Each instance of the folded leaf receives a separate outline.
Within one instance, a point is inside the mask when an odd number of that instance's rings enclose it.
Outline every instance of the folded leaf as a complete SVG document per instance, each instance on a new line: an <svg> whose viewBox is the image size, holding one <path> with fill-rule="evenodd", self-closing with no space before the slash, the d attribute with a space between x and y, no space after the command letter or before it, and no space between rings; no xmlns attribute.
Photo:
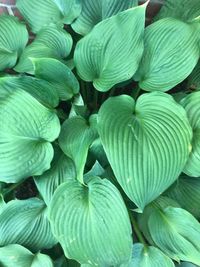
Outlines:
<svg viewBox="0 0 200 267"><path fill-rule="evenodd" d="M19 22L18 18L11 16L5 15L1 15L0 18L0 71L1 71L7 68L12 68L16 63L18 56L20 56L28 41L28 32L25 25Z"/></svg>
<svg viewBox="0 0 200 267"><path fill-rule="evenodd" d="M96 128L96 115L94 115L89 118L89 123L83 118L79 116L73 117L65 121L62 126L61 131L59 138L59 144L64 153L74 161L78 180L82 182L84 169L88 153L89 148L93 142L98 136Z"/></svg>
<svg viewBox="0 0 200 267"><path fill-rule="evenodd" d="M89 33L96 24L107 18L117 14L118 13L125 10L135 6L138 5L138 0L125 0L127 1L119 0L112 0L108 1L104 0L95 0L97 1L89 0L82 0L82 8L81 13L75 21L71 25L74 30L78 33L82 35L85 35Z"/></svg>
<svg viewBox="0 0 200 267"><path fill-rule="evenodd" d="M161 251L157 248L152 246L148 247L144 247L142 244L138 243L137 243L133 245L133 252L132 259L130 265L127 266L130 267L174 267L174 264L171 259L167 256Z"/></svg>
<svg viewBox="0 0 200 267"><path fill-rule="evenodd" d="M61 100L66 100L70 99L79 92L79 84L77 79L70 69L67 66L55 59L45 58L41 58L39 59L32 59L32 62L34 66L34 75L38 78L45 80L51 83L57 91Z"/></svg>
<svg viewBox="0 0 200 267"><path fill-rule="evenodd" d="M49 205L49 204L56 189L59 185L65 182L69 179L75 179L76 175L76 173L74 165L71 159L64 155L62 151L57 147L54 147L54 158L51 164L51 169L47 171L43 174L34 178L36 185L46 204Z"/></svg>
<svg viewBox="0 0 200 267"><path fill-rule="evenodd" d="M4 246L17 243L24 246L33 251L37 251L45 248L50 248L57 243L56 239L53 237L48 219L47 218L47 209L45 204L42 200L35 198L30 198L26 200L13 200L7 203L0 215L0 246Z"/></svg>
<svg viewBox="0 0 200 267"><path fill-rule="evenodd" d="M5 93L4 97L0 96L0 123L1 127L0 136L0 181L8 183L15 183L33 175L40 175L46 170L50 168L50 164L53 157L53 149L50 143L58 137L60 130L60 124L58 118L53 110L48 109L42 105L28 93L20 89L11 91L4 89Z"/></svg>
<svg viewBox="0 0 200 267"><path fill-rule="evenodd" d="M80 40L77 44L74 57L75 63L79 76L86 81L92 81L95 88L100 91L107 91L116 84L128 80L133 76L137 69L143 52L143 39L146 4L135 8L131 8L107 19L97 24L89 34Z"/></svg>
<svg viewBox="0 0 200 267"><path fill-rule="evenodd" d="M191 129L184 109L174 101L172 97L164 93L158 92L144 94L135 102L131 97L126 95L110 98L105 102L100 109L98 119L98 126L100 137L110 164L118 181L129 198L143 211L145 205L149 203L159 196L164 191L177 179L184 167L189 155L189 148L192 135Z"/></svg>
<svg viewBox="0 0 200 267"><path fill-rule="evenodd" d="M26 72L32 74L34 74L34 67L31 58L52 58L57 59L63 61L70 54L72 46L72 40L71 35L64 30L60 27L55 25L51 25L47 27L42 29L37 35L33 42L29 45L26 48L23 52L20 58L18 63L14 69L18 72Z"/></svg>
<svg viewBox="0 0 200 267"><path fill-rule="evenodd" d="M139 86L146 91L166 91L172 88L184 80L191 73L198 61L199 57L199 46L197 30L197 24L188 24L172 18L166 18L156 22L147 27L145 31L144 50L143 58L142 58L140 66L134 78L135 80L139 81Z"/></svg>
<svg viewBox="0 0 200 267"><path fill-rule="evenodd" d="M69 181L59 186L54 195L51 203L49 217L54 234L60 243L67 258L72 258L83 264L86 263L97 266L118 266L123 263L127 263L131 256L132 243L131 236L131 227L127 211L125 205L119 192L112 183L105 179L103 180L97 177L92 177L87 186L82 185L76 181L69 180ZM120 213L120 221L118 219Z"/></svg>
<svg viewBox="0 0 200 267"><path fill-rule="evenodd" d="M199 118L200 114L200 92L196 92L187 96L180 102L181 104L185 109L187 113L188 118L193 131L193 137L191 151L189 159L185 167L184 171L187 175L195 177L199 177L200 175L200 166L199 168L200 160L200 122Z"/></svg>
<svg viewBox="0 0 200 267"><path fill-rule="evenodd" d="M34 32L35 33L45 26L47 26L51 23L56 23L60 22L66 23L70 23L80 14L81 10L80 0L24 0L17 0L17 7L23 16L30 26L33 33Z"/></svg>
<svg viewBox="0 0 200 267"><path fill-rule="evenodd" d="M188 212L182 209L172 207L168 207L162 210L160 209L155 209L151 215L148 222L149 230L152 238L156 245L163 251L173 259L177 261L181 260L188 261L198 265L200 264L200 242L199 244L200 236L200 225L198 221Z"/></svg>

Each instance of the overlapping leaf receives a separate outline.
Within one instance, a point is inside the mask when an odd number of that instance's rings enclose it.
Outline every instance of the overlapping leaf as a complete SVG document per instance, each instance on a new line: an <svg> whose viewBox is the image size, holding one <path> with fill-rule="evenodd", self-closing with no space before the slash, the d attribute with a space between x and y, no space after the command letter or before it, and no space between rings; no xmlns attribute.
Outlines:
<svg viewBox="0 0 200 267"><path fill-rule="evenodd" d="M17 243L37 252L37 251L42 249L51 247L57 243L56 239L53 237L48 219L47 218L47 209L45 204L42 200L35 198L30 198L26 200L14 200L7 203L0 215L0 246L4 246Z"/></svg>
<svg viewBox="0 0 200 267"><path fill-rule="evenodd" d="M166 91L172 88L184 80L191 73L198 61L199 57L199 47L197 25L195 24L188 24L172 18L168 18L157 21L145 29L144 52L139 69L134 79L138 81L141 88L147 91Z"/></svg>
<svg viewBox="0 0 200 267"><path fill-rule="evenodd" d="M107 19L97 24L90 33L79 41L75 50L75 63L79 76L86 81L92 81L95 88L100 91L108 91L113 86L118 83L128 80L133 76L137 69L143 52L143 39L145 15L146 4L135 8L131 8Z"/></svg>
<svg viewBox="0 0 200 267"><path fill-rule="evenodd" d="M81 5L80 0L25 0L17 0L17 7L20 11L20 12L23 16L30 26L33 32L38 32L42 27L47 26L51 23L56 23L61 22L66 23L70 23L80 14L81 10Z"/></svg>
<svg viewBox="0 0 200 267"><path fill-rule="evenodd" d="M62 246L66 257L74 259L83 264L85 263L97 266L118 266L123 263L126 263L130 260L132 247L131 232L131 227L127 211L121 196L115 186L106 179L102 180L97 177L92 177L87 186L85 186L75 181L70 180L57 188L50 206L50 212L49 216L51 223L53 232ZM120 221L118 219L120 213Z"/></svg>
<svg viewBox="0 0 200 267"><path fill-rule="evenodd" d="M78 17L72 24L72 28L78 33L82 35L84 35L88 34L97 23L120 12L135 6L138 5L138 0L129 0L125 1L121 0L112 0L108 1L104 0L95 0L97 1L89 0L82 0L82 8L81 13Z"/></svg>
<svg viewBox="0 0 200 267"><path fill-rule="evenodd" d="M18 72L26 72L32 74L34 74L34 67L31 58L52 58L57 59L63 61L70 53L72 46L72 39L69 33L68 33L60 27L55 25L51 25L48 27L46 27L41 30L37 35L33 42L29 45L26 48L23 52L20 58L18 63L14 69Z"/></svg>
<svg viewBox="0 0 200 267"><path fill-rule="evenodd" d="M161 194L165 190L176 180L183 169L189 155L189 151L192 132L184 109L174 101L172 97L164 93L157 92L142 95L136 102L129 96L125 95L108 99L101 107L98 118L98 127L100 135L106 154L117 179L125 192L132 201L142 210L149 203Z"/></svg>
<svg viewBox="0 0 200 267"><path fill-rule="evenodd" d="M75 76L69 68L64 64L55 59L45 58L42 58L38 59L32 59L32 60L34 67L34 75L38 78L45 80L51 83L57 91L61 100L66 100L70 99L79 92L79 85L78 81Z"/></svg>
<svg viewBox="0 0 200 267"><path fill-rule="evenodd" d="M60 130L60 124L58 118L53 110L50 110L42 105L28 93L20 89L11 91L4 89L4 97L1 93L0 102L0 123L1 127L0 136L0 181L8 183L14 183L33 175L40 175L46 170L50 168L50 164L53 157L53 149L50 143L58 137Z"/></svg>
<svg viewBox="0 0 200 267"><path fill-rule="evenodd" d="M17 59L20 55L25 47L28 41L28 33L25 25L19 22L18 18L17 18L13 16L1 15L0 18L0 71L4 70L4 69L13 67L16 63Z"/></svg>

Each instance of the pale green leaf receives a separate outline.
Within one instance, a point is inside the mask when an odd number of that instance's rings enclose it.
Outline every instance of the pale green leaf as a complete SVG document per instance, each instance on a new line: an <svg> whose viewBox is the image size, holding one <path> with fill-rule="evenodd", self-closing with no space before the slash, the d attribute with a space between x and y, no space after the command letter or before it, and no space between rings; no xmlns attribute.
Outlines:
<svg viewBox="0 0 200 267"><path fill-rule="evenodd" d="M0 71L1 71L7 68L12 68L16 63L17 59L20 55L25 47L28 41L28 32L25 25L19 22L18 18L11 16L5 15L1 15L0 18Z"/></svg>
<svg viewBox="0 0 200 267"><path fill-rule="evenodd" d="M80 181L82 178L87 157L89 148L93 142L98 136L96 128L96 115L92 115L89 119L89 122L85 119L79 116L73 117L65 121L62 126L61 131L59 138L59 144L64 153L74 161L76 169L77 177Z"/></svg>
<svg viewBox="0 0 200 267"><path fill-rule="evenodd" d="M168 207L164 209L155 209L152 213L149 219L148 224L150 233L152 238L156 245L170 257L177 261L181 260L188 261L200 265L200 225L198 221L188 212L180 208Z"/></svg>
<svg viewBox="0 0 200 267"><path fill-rule="evenodd" d="M85 186L76 181L70 180L58 187L53 197L51 204L49 217L54 234L62 246L66 257L68 258L72 258L83 264L85 263L97 266L116 266L128 262L131 256L132 243L131 234L131 227L127 211L121 195L114 185L105 179L103 180L97 177L91 177L89 183Z"/></svg>
<svg viewBox="0 0 200 267"><path fill-rule="evenodd" d="M81 11L81 7L80 0L25 0L17 0L17 7L27 22L30 26L32 30L32 32L38 32L42 27L47 26L52 23L70 23L79 15Z"/></svg>
<svg viewBox="0 0 200 267"><path fill-rule="evenodd" d="M172 18L166 18L156 22L147 27L145 31L144 48L144 53L138 70L134 78L135 80L139 81L139 85L143 90L150 91L166 91L174 87L185 79L191 73L198 61L199 55L198 35L196 31L196 24L188 24Z"/></svg>
<svg viewBox="0 0 200 267"><path fill-rule="evenodd" d="M56 189L59 185L65 182L69 179L75 179L76 175L75 167L71 159L66 156L58 147L54 147L54 158L51 164L51 169L47 171L43 174L40 176L34 178L36 185L46 204L49 205L49 204Z"/></svg>
<svg viewBox="0 0 200 267"><path fill-rule="evenodd" d="M72 24L72 28L78 33L82 35L85 35L89 33L96 24L107 18L117 14L118 13L125 10L135 6L138 5L138 0L109 0L111 1L103 0L82 0L82 8L81 13L78 17Z"/></svg>
<svg viewBox="0 0 200 267"><path fill-rule="evenodd" d="M31 58L53 58L62 61L64 61L70 53L71 52L72 44L72 39L70 34L60 27L55 25L50 25L50 26L43 29L39 32L34 40L31 44L26 47L21 56L18 63L14 69L18 72L26 72L32 74L34 74L34 67Z"/></svg>
<svg viewBox="0 0 200 267"><path fill-rule="evenodd" d="M42 105L28 93L20 89L11 91L4 90L4 96L0 96L0 123L1 127L0 136L0 181L8 183L14 183L33 175L40 175L46 170L50 168L50 163L53 157L53 149L51 143L58 137L60 130L60 124L58 118L53 110L51 110Z"/></svg>
<svg viewBox="0 0 200 267"><path fill-rule="evenodd" d="M52 236L51 228L47 216L47 208L44 202L37 198L30 198L26 200L13 200L7 203L3 209L0 215L0 246L4 246L17 243L24 246L33 251L37 251L46 248L50 248L57 243L56 239Z"/></svg>
<svg viewBox="0 0 200 267"><path fill-rule="evenodd" d="M188 118L193 131L193 137L191 151L189 159L185 167L184 171L187 175L195 177L199 177L200 175L200 166L199 168L200 162L200 92L196 92L191 94L190 94L183 99L180 103L185 109L187 113Z"/></svg>
<svg viewBox="0 0 200 267"><path fill-rule="evenodd" d="M131 8L116 15L104 20L96 25L91 32L79 41L76 47L74 59L79 76L86 81L91 81L96 89L100 91L107 91L116 84L128 80L133 76L137 69L143 52L143 39L144 27L146 4L135 8Z"/></svg>
<svg viewBox="0 0 200 267"><path fill-rule="evenodd" d="M142 210L145 206L156 198L172 184L177 179L184 167L189 155L189 150L192 133L185 111L180 105L175 102L171 96L160 92L154 92L152 93L144 94L138 98L136 103L130 96L124 95L110 98L104 103L100 109L98 119L98 130L107 156L116 177L125 192L132 201Z"/></svg>
<svg viewBox="0 0 200 267"><path fill-rule="evenodd" d="M55 59L45 58L42 58L38 59L31 59L34 66L34 75L38 78L45 80L51 83L57 91L61 100L66 100L70 99L75 95L79 93L79 84L77 79L70 69L65 65L59 61Z"/></svg>

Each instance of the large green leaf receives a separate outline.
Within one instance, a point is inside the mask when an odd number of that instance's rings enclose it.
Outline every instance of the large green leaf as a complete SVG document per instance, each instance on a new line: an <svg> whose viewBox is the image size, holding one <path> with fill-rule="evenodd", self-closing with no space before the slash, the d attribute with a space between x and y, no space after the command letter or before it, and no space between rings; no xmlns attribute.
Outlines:
<svg viewBox="0 0 200 267"><path fill-rule="evenodd" d="M26 200L13 200L7 203L3 209L0 215L0 246L4 246L17 243L26 247L33 251L37 251L42 249L51 247L57 243L56 239L52 236L51 228L47 216L47 208L45 204L42 200L35 198L30 198Z"/></svg>
<svg viewBox="0 0 200 267"><path fill-rule="evenodd" d="M59 138L59 142L60 146L64 153L74 161L78 180L82 181L84 169L88 153L89 148L93 142L98 136L96 128L96 115L92 115L89 120L89 122L85 119L79 116L73 117L68 119L64 122L62 126L61 131Z"/></svg>
<svg viewBox="0 0 200 267"><path fill-rule="evenodd" d="M66 23L70 23L80 14L81 10L81 5L80 0L25 0L17 0L17 7L20 11L20 12L23 16L30 26L33 32L38 32L42 27L47 26L51 23L56 23L61 22Z"/></svg>
<svg viewBox="0 0 200 267"><path fill-rule="evenodd" d="M40 175L46 170L50 168L50 163L53 157L53 149L50 143L58 137L60 130L60 123L54 111L47 108L42 105L28 93L20 89L11 91L9 90L4 90L4 97L1 91L0 100L0 123L1 127L0 136L0 181L8 183L14 183L33 175Z"/></svg>
<svg viewBox="0 0 200 267"><path fill-rule="evenodd" d="M11 93L16 90L21 89L27 92L33 96L35 98L42 104L48 107L54 108L55 107L59 104L59 99L58 94L53 85L46 81L38 79L28 76L16 77L18 76L10 76L8 77L4 77L0 78L0 97L4 96L5 91Z"/></svg>
<svg viewBox="0 0 200 267"><path fill-rule="evenodd" d="M198 221L188 212L180 208L175 208L170 206L164 209L155 209L152 213L149 219L148 224L150 233L152 238L156 245L170 257L177 261L181 260L188 261L200 265L200 225Z"/></svg>
<svg viewBox="0 0 200 267"><path fill-rule="evenodd" d="M65 182L69 179L75 179L76 175L75 167L71 159L66 156L58 147L54 148L55 155L54 153L54 158L51 164L51 169L47 171L43 174L40 176L34 178L36 185L46 204L49 205L49 204L56 189L59 185Z"/></svg>
<svg viewBox="0 0 200 267"><path fill-rule="evenodd" d="M28 41L28 33L25 25L19 22L18 18L17 18L13 16L1 15L0 18L0 71L4 70L5 68L9 68L13 67L16 63L17 59L20 55L25 47Z"/></svg>
<svg viewBox="0 0 200 267"><path fill-rule="evenodd" d="M152 246L148 247L144 247L142 244L138 243L137 243L133 245L133 253L131 262L129 266L127 267L174 267L174 264L171 259L167 256L161 251L157 248Z"/></svg>
<svg viewBox="0 0 200 267"><path fill-rule="evenodd" d="M31 44L26 47L21 56L18 63L14 69L18 72L26 72L32 74L34 74L34 66L32 62L31 58L52 58L57 59L63 61L70 54L72 46L72 39L70 34L60 27L55 25L50 25L49 27L45 27L39 32L34 40Z"/></svg>
<svg viewBox="0 0 200 267"><path fill-rule="evenodd" d="M72 72L66 65L55 59L45 58L42 58L38 59L32 59L32 60L34 67L34 75L38 78L45 80L51 83L57 91L61 100L66 100L70 99L79 92L79 85L78 81L75 76Z"/></svg>
<svg viewBox="0 0 200 267"><path fill-rule="evenodd" d="M135 8L131 8L116 15L104 20L96 25L91 32L79 41L75 50L75 63L79 76L86 81L92 81L95 88L100 91L106 91L116 84L128 80L133 76L137 69L143 52L143 39L144 27L146 4Z"/></svg>
<svg viewBox="0 0 200 267"><path fill-rule="evenodd" d="M34 255L27 249L17 244L13 244L11 245L6 246L0 248L0 266L3 267L42 267L40 266L49 267L53 267L53 263L49 256L48 256L44 254L38 253Z"/></svg>
<svg viewBox="0 0 200 267"><path fill-rule="evenodd" d="M50 207L50 212L49 217L54 234L62 246L66 257L75 259L81 263L86 263L97 266L116 266L128 262L131 256L132 243L131 234L131 227L127 211L121 195L114 185L106 179L101 179L97 177L92 177L86 187L77 181L70 180L58 187L53 197Z"/></svg>
<svg viewBox="0 0 200 267"><path fill-rule="evenodd" d="M98 127L101 139L107 156L116 177L118 181L130 199L142 210L149 203L161 194L165 190L176 180L183 169L189 155L189 150L192 133L185 111L180 105L175 102L171 96L160 92L155 92L144 94L135 102L131 97L126 95L110 98L103 104L100 110L98 118L99 123Z"/></svg>
<svg viewBox="0 0 200 267"><path fill-rule="evenodd" d="M166 91L172 88L184 80L192 71L198 61L199 57L198 35L196 30L197 24L188 24L172 18L166 18L156 22L147 27L145 31L144 52L140 66L134 78L135 80L139 81L139 86L146 91Z"/></svg>
<svg viewBox="0 0 200 267"><path fill-rule="evenodd" d="M111 1L103 0L95 0L97 1L89 0L82 0L82 8L81 13L78 17L72 24L72 28L78 33L82 35L85 35L89 33L96 24L107 18L117 14L118 13L122 11L138 5L138 0L109 0Z"/></svg>
<svg viewBox="0 0 200 267"><path fill-rule="evenodd" d="M193 137L191 151L189 159L185 167L184 171L187 175L195 177L199 177L200 175L200 166L199 168L200 160L200 92L197 92L190 94L187 96L180 102L185 109L187 113L188 118L193 130Z"/></svg>

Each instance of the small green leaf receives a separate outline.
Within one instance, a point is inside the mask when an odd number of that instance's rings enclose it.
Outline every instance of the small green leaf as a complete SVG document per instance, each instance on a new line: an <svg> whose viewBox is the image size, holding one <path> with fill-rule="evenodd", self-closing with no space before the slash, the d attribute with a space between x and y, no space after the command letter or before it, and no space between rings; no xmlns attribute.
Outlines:
<svg viewBox="0 0 200 267"><path fill-rule="evenodd" d="M79 93L79 85L78 81L75 76L69 68L65 65L59 61L55 59L45 58L40 58L38 59L31 59L34 66L34 75L38 78L45 80L51 83L57 91L61 100L66 100L70 99L75 95Z"/></svg>
<svg viewBox="0 0 200 267"><path fill-rule="evenodd" d="M46 170L50 168L50 164L53 157L53 149L51 143L58 137L60 130L60 124L58 118L53 110L48 109L42 105L34 98L30 94L20 89L11 91L4 89L4 97L0 96L0 123L1 127L0 136L0 181L8 183L15 183L33 175L41 175Z"/></svg>
<svg viewBox="0 0 200 267"><path fill-rule="evenodd" d="M71 25L74 30L78 33L82 35L85 35L89 33L96 24L107 18L117 14L118 13L125 10L135 6L138 5L138 0L113 0L109 1L103 0L82 0L82 8L81 13L75 21Z"/></svg>
<svg viewBox="0 0 200 267"><path fill-rule="evenodd" d="M4 246L17 243L24 246L33 251L37 251L45 248L50 248L57 243L56 239L53 237L48 219L47 218L47 208L45 204L42 200L35 198L30 198L26 200L13 200L7 203L3 209L0 215L0 246Z"/></svg>
<svg viewBox="0 0 200 267"><path fill-rule="evenodd" d="M11 16L5 15L1 15L0 18L0 71L1 71L7 68L12 68L16 63L17 59L20 55L25 47L28 41L28 32L25 25L19 22L18 18Z"/></svg>
<svg viewBox="0 0 200 267"><path fill-rule="evenodd" d="M68 34L65 30L58 26L54 25L50 25L49 27L44 28L39 32L34 40L31 44L26 47L21 56L18 63L14 69L18 72L26 72L32 74L34 74L34 67L31 58L52 58L64 61L70 53L71 52L72 44L72 39L69 33Z"/></svg>
<svg viewBox="0 0 200 267"><path fill-rule="evenodd" d="M102 180L97 177L92 177L87 186L82 185L77 181L70 180L58 187L53 197L50 207L50 212L49 217L54 235L56 236L62 247L67 258L72 258L83 264L85 263L97 266L117 266L130 260L132 247L131 231L131 227L127 210L120 194L116 187L106 179ZM120 214L120 221L118 219Z"/></svg>
<svg viewBox="0 0 200 267"><path fill-rule="evenodd" d="M59 144L64 153L74 161L76 168L77 176L78 180L82 182L84 169L88 153L89 148L93 142L98 136L98 134L96 128L96 115L92 115L89 120L89 123L83 118L79 116L73 117L65 121L62 126L61 131L59 138Z"/></svg>
<svg viewBox="0 0 200 267"><path fill-rule="evenodd" d="M145 205L149 203L159 196L164 191L178 178L184 167L189 155L189 149L192 133L185 111L181 106L175 102L171 96L160 92L154 92L152 93L144 94L138 98L137 103L129 96L125 95L109 98L100 108L98 119L98 128L101 140L107 156L116 177L125 192L132 201L143 211Z"/></svg>
<svg viewBox="0 0 200 267"><path fill-rule="evenodd" d="M137 69L143 52L143 39L145 16L146 4L135 8L131 8L116 15L104 20L96 25L90 33L80 40L77 44L74 57L75 63L79 76L86 81L92 81L95 88L100 91L107 91L116 84L128 80L133 76Z"/></svg>
<svg viewBox="0 0 200 267"><path fill-rule="evenodd" d="M197 25L188 24L172 18L166 18L156 22L147 27L145 31L144 50L143 58L142 58L140 66L134 78L137 81L139 81L139 85L143 90L150 91L166 91L174 87L185 79L191 73L198 61L199 57L199 46L197 30Z"/></svg>

